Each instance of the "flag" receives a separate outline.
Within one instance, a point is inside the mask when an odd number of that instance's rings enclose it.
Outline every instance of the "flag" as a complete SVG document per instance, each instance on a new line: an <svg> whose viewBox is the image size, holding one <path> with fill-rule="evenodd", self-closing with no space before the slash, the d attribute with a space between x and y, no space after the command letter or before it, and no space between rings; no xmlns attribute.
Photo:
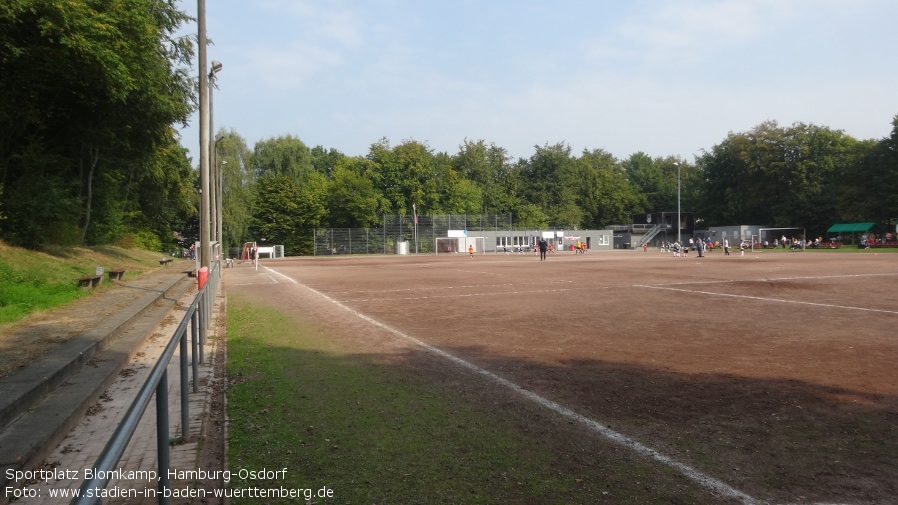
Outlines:
<svg viewBox="0 0 898 505"><path fill-rule="evenodd" d="M416 226L418 223L418 219L416 211L416 206L417 205L413 204L413 221Z"/></svg>

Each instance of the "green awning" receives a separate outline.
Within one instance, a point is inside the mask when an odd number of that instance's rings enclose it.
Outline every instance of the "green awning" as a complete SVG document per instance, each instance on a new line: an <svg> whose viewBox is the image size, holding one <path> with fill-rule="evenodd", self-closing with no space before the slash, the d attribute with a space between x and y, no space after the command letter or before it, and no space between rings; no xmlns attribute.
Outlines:
<svg viewBox="0 0 898 505"><path fill-rule="evenodd" d="M880 227L877 223L847 223L843 224L835 224L828 229L826 233L846 233L869 232Z"/></svg>

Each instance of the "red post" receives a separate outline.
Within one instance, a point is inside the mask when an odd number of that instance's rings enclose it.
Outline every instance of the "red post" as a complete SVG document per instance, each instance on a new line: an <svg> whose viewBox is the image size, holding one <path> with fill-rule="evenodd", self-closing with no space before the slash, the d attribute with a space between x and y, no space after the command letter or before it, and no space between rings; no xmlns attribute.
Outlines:
<svg viewBox="0 0 898 505"><path fill-rule="evenodd" d="M204 266L199 269L197 273L198 285L198 289L201 290L208 279L209 273L209 267Z"/></svg>

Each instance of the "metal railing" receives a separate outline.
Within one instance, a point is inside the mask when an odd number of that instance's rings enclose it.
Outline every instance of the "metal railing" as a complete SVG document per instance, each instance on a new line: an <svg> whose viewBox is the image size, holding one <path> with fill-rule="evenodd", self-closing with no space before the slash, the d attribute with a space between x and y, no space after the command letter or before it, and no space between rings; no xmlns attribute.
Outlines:
<svg viewBox="0 0 898 505"><path fill-rule="evenodd" d="M221 261L214 261L208 279L191 304L187 307L185 315L130 406L108 441L93 467L93 478L83 480L78 496L69 503L78 505L101 503L101 498L89 490L104 489L107 485L138 426L142 416L155 393L156 413L158 488L158 503L166 505L170 503L169 483L170 449L168 386L167 369L177 347L180 347L181 436L186 439L189 435L189 398L187 336L187 327L190 326L193 387L193 392L198 393L198 364L203 363L205 338L221 274Z"/></svg>
<svg viewBox="0 0 898 505"><path fill-rule="evenodd" d="M640 237L637 239L634 247L641 247L647 243L660 233L663 230L667 230L671 228L671 225L667 224L657 224L646 232Z"/></svg>

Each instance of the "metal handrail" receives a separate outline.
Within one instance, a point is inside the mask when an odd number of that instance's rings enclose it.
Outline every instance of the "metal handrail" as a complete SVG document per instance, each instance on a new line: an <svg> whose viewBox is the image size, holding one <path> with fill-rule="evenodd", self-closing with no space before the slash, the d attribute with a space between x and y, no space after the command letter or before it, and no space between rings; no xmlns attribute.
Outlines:
<svg viewBox="0 0 898 505"><path fill-rule="evenodd" d="M221 262L216 260L207 281L188 308L184 317L174 332L171 339L93 466L93 477L83 481L78 494L70 503L80 505L100 503L99 493L88 493L93 489L104 489L108 484L112 470L116 468L139 424L141 418L154 394L156 395L157 461L159 492L157 496L160 504L166 505L170 503L168 471L170 462L167 367L172 358L176 346L180 345L181 435L186 439L189 434L189 402L187 374L188 363L187 342L187 326L189 320L191 328L192 351L191 356L194 394L198 391L198 362L202 362L207 325L211 317L211 311L221 272Z"/></svg>

